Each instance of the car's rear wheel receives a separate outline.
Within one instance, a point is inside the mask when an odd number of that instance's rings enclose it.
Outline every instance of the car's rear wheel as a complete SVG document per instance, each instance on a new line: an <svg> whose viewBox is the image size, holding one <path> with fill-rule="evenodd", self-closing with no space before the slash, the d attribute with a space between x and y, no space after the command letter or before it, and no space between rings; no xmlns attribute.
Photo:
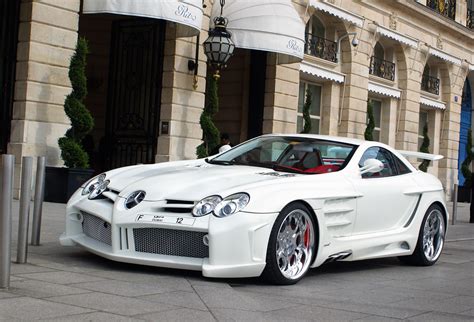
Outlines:
<svg viewBox="0 0 474 322"><path fill-rule="evenodd" d="M272 229L267 250L266 262L266 266L262 276L270 282L277 284L295 284L304 276L309 269L314 257L316 241L316 231L314 222L309 209L304 204L298 203L294 203L284 208L277 218Z"/></svg>
<svg viewBox="0 0 474 322"><path fill-rule="evenodd" d="M446 224L441 207L437 205L432 205L426 212L420 228L417 244L413 255L400 257L400 260L407 263L420 266L430 266L436 263L440 256L443 249L446 229L445 230Z"/></svg>

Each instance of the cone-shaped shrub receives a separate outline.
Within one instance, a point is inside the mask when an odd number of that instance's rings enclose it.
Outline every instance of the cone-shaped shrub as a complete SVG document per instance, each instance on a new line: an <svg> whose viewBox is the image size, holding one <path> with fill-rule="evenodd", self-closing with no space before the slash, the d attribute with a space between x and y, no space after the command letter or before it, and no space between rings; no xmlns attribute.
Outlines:
<svg viewBox="0 0 474 322"><path fill-rule="evenodd" d="M301 133L310 133L312 127L310 115L310 110L312 102L312 94L308 87L306 93L305 102L303 106L303 120L304 124Z"/></svg>
<svg viewBox="0 0 474 322"><path fill-rule="evenodd" d="M209 156L210 151L215 150L219 144L219 138L220 134L219 131L213 122L213 117L218 111L218 91L217 80L213 77L209 77L207 83L206 96L207 94L207 103L201 115L200 119L200 123L203 133L203 143L197 147L196 153L198 158L203 158Z"/></svg>
<svg viewBox="0 0 474 322"><path fill-rule="evenodd" d="M61 157L68 168L89 168L89 157L82 147L81 142L84 137L91 131L94 125L93 118L83 102L87 94L87 81L85 73L86 61L86 57L88 53L88 46L87 41L83 38L79 38L77 44L75 53L71 59L69 71L69 77L71 82L72 92L66 98L64 106L65 112L69 118L71 123L71 128L66 132L65 136L60 138L58 142L61 152Z"/></svg>
<svg viewBox="0 0 474 322"><path fill-rule="evenodd" d="M426 122L423 128L423 139L422 143L420 147L420 152L427 153L429 153L429 149L430 141L428 134L428 125ZM421 164L419 165L418 169L424 172L427 172L428 167L430 163L430 161L428 160L423 160Z"/></svg>
<svg viewBox="0 0 474 322"><path fill-rule="evenodd" d="M373 112L373 106L371 101L369 100L367 103L367 115L368 121L366 129L364 133L364 136L365 140L369 141L373 141L373 132L375 128L375 122Z"/></svg>

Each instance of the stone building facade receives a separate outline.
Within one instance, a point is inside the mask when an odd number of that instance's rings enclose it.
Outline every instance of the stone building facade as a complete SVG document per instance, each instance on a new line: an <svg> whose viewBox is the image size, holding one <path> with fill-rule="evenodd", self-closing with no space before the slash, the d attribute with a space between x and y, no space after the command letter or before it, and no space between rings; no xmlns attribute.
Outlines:
<svg viewBox="0 0 474 322"><path fill-rule="evenodd" d="M431 165L429 171L441 179L449 194L458 177L458 167L463 155L466 128L471 127L472 93L474 89L474 32L472 21L473 1L396 0L392 1L358 0L295 0L290 2L305 28L303 61L285 64L278 53L267 50L264 43L260 48L237 48L226 69L222 71L219 86L220 111L216 116L216 124L221 131L229 133L234 144L263 133L295 133L301 129L301 108L308 88L313 98L311 117L314 133L363 138L367 120L367 105L369 100L374 108L376 139L401 150L418 150L423 126L427 122L431 141L430 152L445 155L444 159ZM82 0L14 0L16 4L2 10L15 19L4 20L0 34L15 35L7 52L0 52L2 60L15 68L14 74L9 70L0 70L5 94L1 101L1 152L15 154L18 169L22 156L46 155L49 166L62 166L57 141L70 125L63 109L64 99L71 89L68 77L68 67L78 36L87 38L90 46L87 71L89 92L86 104L94 116L95 128L85 144L92 156L93 166L97 172L123 165L195 158L195 151L202 138L199 118L205 103L206 75L212 72L207 66L202 44L207 37L215 1L205 0L199 36L180 37L178 23L163 19L154 19L109 13L84 14ZM189 61L197 62L197 70L190 67Z"/></svg>

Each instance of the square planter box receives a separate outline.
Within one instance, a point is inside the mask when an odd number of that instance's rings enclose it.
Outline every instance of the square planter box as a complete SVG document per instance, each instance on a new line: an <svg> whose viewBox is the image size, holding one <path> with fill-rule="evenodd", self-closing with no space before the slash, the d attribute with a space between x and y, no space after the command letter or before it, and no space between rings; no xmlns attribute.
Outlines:
<svg viewBox="0 0 474 322"><path fill-rule="evenodd" d="M80 169L68 168L46 167L45 174L45 192L44 201L59 203L66 203L72 195L81 185L92 177L94 173L94 169Z"/></svg>
<svg viewBox="0 0 474 322"><path fill-rule="evenodd" d="M471 188L466 187L462 186L458 186L458 202L465 202L470 203L471 201Z"/></svg>

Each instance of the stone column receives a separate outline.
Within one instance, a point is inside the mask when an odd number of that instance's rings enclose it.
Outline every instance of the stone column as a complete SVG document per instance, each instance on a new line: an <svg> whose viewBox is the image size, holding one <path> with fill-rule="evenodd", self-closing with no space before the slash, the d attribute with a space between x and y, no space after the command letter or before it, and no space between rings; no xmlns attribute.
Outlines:
<svg viewBox="0 0 474 322"><path fill-rule="evenodd" d="M359 45L355 48L350 45L350 41L352 37L344 39L341 44L341 54L342 72L347 75L343 87L343 107L341 120L339 128L339 135L355 138L363 139L366 126L367 112L368 89L369 69L369 63L370 59L369 54L372 50L370 40L374 36L366 30L359 30L358 33Z"/></svg>
<svg viewBox="0 0 474 322"><path fill-rule="evenodd" d="M176 38L176 30L167 25L164 54L163 71L163 79L160 119L160 125L157 150L156 162L162 162L196 158L196 148L202 141L202 132L199 121L204 107L205 100L206 78L207 67L206 58L202 44L208 38L207 29L209 22L209 12L203 18L203 26L206 26L206 30L201 30L199 46L199 57L196 89L193 89L194 71L188 70L188 60L195 60L196 41L198 37ZM163 123L168 124L168 133L162 132ZM208 12L212 6L208 4L207 8Z"/></svg>
<svg viewBox="0 0 474 322"><path fill-rule="evenodd" d="M337 136L338 134L338 120L339 116L340 96L340 92L343 84L339 84L334 82L324 82L322 90L323 96L322 98L321 115L320 132L321 134Z"/></svg>
<svg viewBox="0 0 474 322"><path fill-rule="evenodd" d="M63 164L61 159L57 141L70 126L68 118L65 114L63 106L65 98L71 90L68 74L70 59L74 51L77 40L80 0L59 1L51 0L24 0L21 5L17 60L15 91L11 134L8 152L16 156L16 174L15 187L18 193L21 156L47 156L47 166L59 166Z"/></svg>
<svg viewBox="0 0 474 322"><path fill-rule="evenodd" d="M264 112L262 130L264 134L269 133L296 133L296 128L298 96L299 76L299 63L278 65L276 63L276 55L268 53L267 74L265 89Z"/></svg>

